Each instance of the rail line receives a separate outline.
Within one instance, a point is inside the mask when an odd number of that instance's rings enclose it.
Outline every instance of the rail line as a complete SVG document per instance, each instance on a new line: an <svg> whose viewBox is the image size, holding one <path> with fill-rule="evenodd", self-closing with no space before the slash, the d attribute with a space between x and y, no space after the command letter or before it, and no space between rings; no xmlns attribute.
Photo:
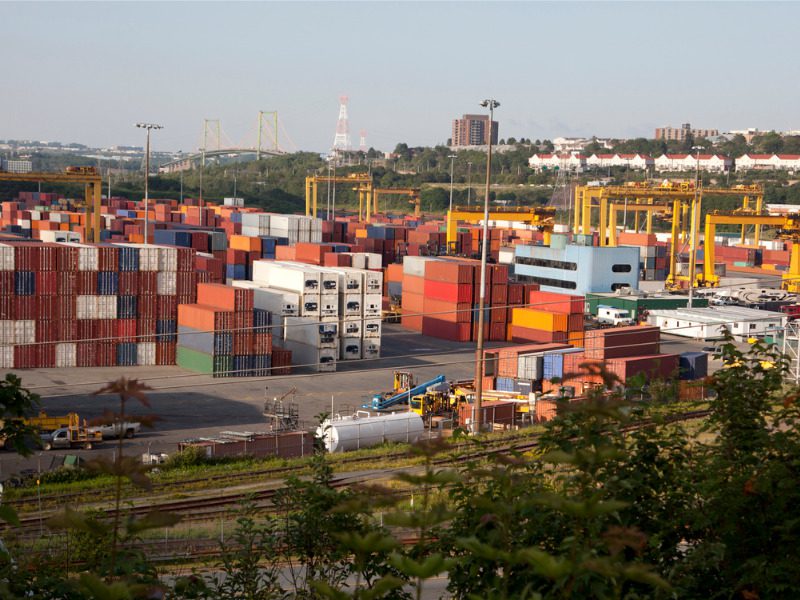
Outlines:
<svg viewBox="0 0 800 600"><path fill-rule="evenodd" d="M153 498L142 498L140 504L134 504L125 509L126 514L133 516L142 516L155 508L161 511L176 513L182 516L182 523L196 523L207 522L233 515L231 509L247 500L252 503L253 507L260 510L270 510L274 508L273 500L277 492L283 487L282 482L272 482L281 486L269 489L241 491L231 494L198 497L175 500L159 501ZM523 452L532 450L539 446L538 437L525 443L505 443L492 447L485 447L472 452L443 456L432 461L435 466L445 466L470 460L479 460L491 455L513 450ZM423 468L419 466L412 466L380 470L358 474L349 473L332 476L331 487L338 489L364 483L386 479L396 472ZM623 426L620 430L627 432L663 424L667 424L703 418L709 415L711 411L706 409L685 412L666 416L659 420L650 418ZM20 525L13 529L20 538L38 537L42 526L42 522L57 511L29 513L20 519ZM109 517L113 511L110 507L102 510ZM359 461L368 460L359 457Z"/></svg>

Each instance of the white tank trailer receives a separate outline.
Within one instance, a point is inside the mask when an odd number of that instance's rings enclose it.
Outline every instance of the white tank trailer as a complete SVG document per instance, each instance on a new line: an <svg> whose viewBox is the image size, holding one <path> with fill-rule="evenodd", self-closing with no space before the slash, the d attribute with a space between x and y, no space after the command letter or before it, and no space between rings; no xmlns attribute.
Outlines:
<svg viewBox="0 0 800 600"><path fill-rule="evenodd" d="M344 452L378 445L387 441L413 443L419 440L425 430L422 418L416 413L410 411L370 417L367 411L359 411L353 416L339 416L323 421L317 431L317 436L323 440L326 448L330 452Z"/></svg>

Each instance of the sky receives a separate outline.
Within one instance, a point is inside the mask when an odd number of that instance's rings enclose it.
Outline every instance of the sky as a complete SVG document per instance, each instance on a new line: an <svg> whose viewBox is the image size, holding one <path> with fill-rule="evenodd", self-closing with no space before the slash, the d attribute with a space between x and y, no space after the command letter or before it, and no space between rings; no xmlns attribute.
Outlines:
<svg viewBox="0 0 800 600"><path fill-rule="evenodd" d="M391 151L399 141L414 146L447 143L453 118L481 111L481 99L496 98L500 137L552 138L557 136L652 137L655 127L689 122L698 128L783 130L800 129L800 3L732 2L560 2L274 2L1 3L0 36L3 60L0 90L0 139L27 139L82 143L93 146L143 145L144 133L133 126L140 121L162 124L165 129L152 133L153 150L190 151L202 146L203 119L220 119L224 145L255 145L258 110L278 110L281 125L280 144L284 149L326 152L333 144L341 94L349 97L350 134L356 146L360 130L367 131L367 145Z"/></svg>

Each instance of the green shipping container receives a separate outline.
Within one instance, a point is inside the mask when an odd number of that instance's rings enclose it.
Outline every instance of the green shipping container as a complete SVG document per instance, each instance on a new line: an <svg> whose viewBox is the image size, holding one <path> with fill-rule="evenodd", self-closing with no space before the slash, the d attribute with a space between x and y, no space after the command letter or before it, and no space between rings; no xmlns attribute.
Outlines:
<svg viewBox="0 0 800 600"><path fill-rule="evenodd" d="M689 299L685 296L652 296L648 297L632 296L619 296L612 294L587 294L586 298L590 313L596 317L600 305L626 310L634 316L645 310L671 310L686 307ZM708 300L704 298L694 298L693 303L695 307L708 307Z"/></svg>
<svg viewBox="0 0 800 600"><path fill-rule="evenodd" d="M214 356L178 345L176 353L176 361L178 366L193 371L218 377L226 377L233 369L233 357L230 355L218 355Z"/></svg>

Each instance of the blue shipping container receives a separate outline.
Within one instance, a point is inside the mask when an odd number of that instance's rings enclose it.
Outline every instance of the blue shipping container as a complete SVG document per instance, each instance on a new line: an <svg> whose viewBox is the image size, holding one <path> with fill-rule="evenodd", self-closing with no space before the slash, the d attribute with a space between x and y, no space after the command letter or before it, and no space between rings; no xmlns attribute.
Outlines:
<svg viewBox="0 0 800 600"><path fill-rule="evenodd" d="M119 276L117 272L109 271L98 271L97 290L97 295L114 295L118 294L118 286Z"/></svg>
<svg viewBox="0 0 800 600"><path fill-rule="evenodd" d="M247 377L252 375L252 355L233 355L233 373L230 375L237 377Z"/></svg>
<svg viewBox="0 0 800 600"><path fill-rule="evenodd" d="M135 319L137 316L137 296L131 295L121 295L117 297L117 319Z"/></svg>
<svg viewBox="0 0 800 600"><path fill-rule="evenodd" d="M270 375L271 363L271 355L267 354L268 355L256 355L252 356L252 375L261 377Z"/></svg>
<svg viewBox="0 0 800 600"><path fill-rule="evenodd" d="M267 310L255 308L254 311L254 333L269 333L271 322L271 313Z"/></svg>
<svg viewBox="0 0 800 600"><path fill-rule="evenodd" d="M15 271L14 276L14 284L15 294L18 296L30 296L35 294L35 273L31 271Z"/></svg>
<svg viewBox="0 0 800 600"><path fill-rule="evenodd" d="M156 320L156 341L161 342L173 342L177 341L177 320Z"/></svg>
<svg viewBox="0 0 800 600"><path fill-rule="evenodd" d="M695 380L705 378L708 374L708 354L704 352L686 352L679 355L679 379L684 380Z"/></svg>
<svg viewBox="0 0 800 600"><path fill-rule="evenodd" d="M226 267L226 278L229 282L231 280L242 279L248 279L248 270L246 265L235 265L227 264Z"/></svg>
<svg viewBox="0 0 800 600"><path fill-rule="evenodd" d="M116 364L119 366L135 366L137 363L137 344L133 342L121 342L117 345L116 352Z"/></svg>
<svg viewBox="0 0 800 600"><path fill-rule="evenodd" d="M139 249L135 247L119 246L118 263L119 271L124 272L135 272L139 270Z"/></svg>

